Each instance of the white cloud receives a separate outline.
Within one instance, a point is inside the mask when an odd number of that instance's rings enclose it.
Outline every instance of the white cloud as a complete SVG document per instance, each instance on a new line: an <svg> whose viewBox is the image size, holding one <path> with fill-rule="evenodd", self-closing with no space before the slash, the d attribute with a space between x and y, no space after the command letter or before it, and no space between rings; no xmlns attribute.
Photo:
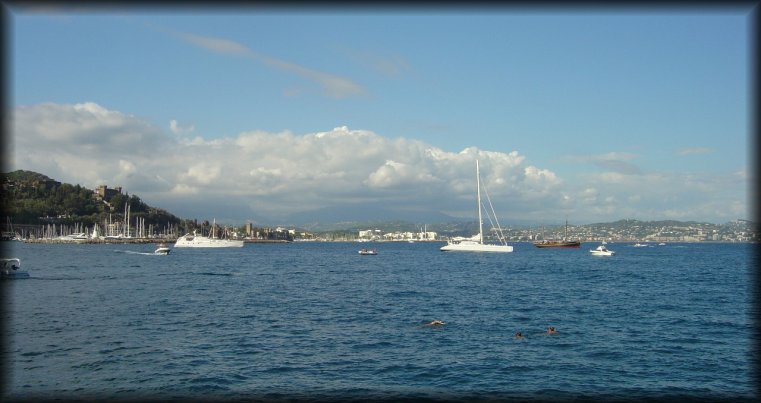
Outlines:
<svg viewBox="0 0 761 403"><path fill-rule="evenodd" d="M184 32L175 32L177 36L190 43L195 45L218 53L238 55L254 55L253 51L246 47L236 42L226 39L202 36Z"/></svg>
<svg viewBox="0 0 761 403"><path fill-rule="evenodd" d="M350 203L438 211L471 218L475 196L475 159L480 161L482 179L498 213L507 218L553 220L568 216L571 221L658 217L709 213L728 220L744 217L745 197L737 202L737 189L745 189L750 178L744 174L709 175L653 173L634 175L613 171L582 175L573 182L548 169L527 164L527 158L516 151L506 152L481 150L473 146L455 153L415 139L384 137L370 131L338 127L331 130L300 135L287 132L248 131L233 137L215 139L175 137L142 119L91 103L73 105L43 104L16 108L12 115L15 151L11 153L11 168L33 170L58 180L94 188L99 185L120 186L151 204L189 218L229 217L243 222L250 216L267 217ZM607 158L624 162L635 157L615 154ZM730 207L723 212L718 208L722 203Z"/></svg>
<svg viewBox="0 0 761 403"><path fill-rule="evenodd" d="M392 160L388 160L376 170L370 174L364 183L373 188L385 188L408 185L413 186L424 186L430 183L441 182L441 180L429 172L419 171L417 166L413 166L405 163L397 162Z"/></svg>
<svg viewBox="0 0 761 403"><path fill-rule="evenodd" d="M566 156L565 159L572 162L581 163L592 164L601 168L607 171L624 175L638 175L642 174L641 170L635 165L629 161L636 159L639 156L629 153L613 152L596 155L570 156Z"/></svg>
<svg viewBox="0 0 761 403"><path fill-rule="evenodd" d="M119 169L122 176L127 177L128 177L137 171L135 164L129 161L123 160L119 160Z"/></svg>
<svg viewBox="0 0 761 403"><path fill-rule="evenodd" d="M696 147L692 148L683 148L676 150L676 155L682 156L693 155L698 155L709 154L713 152L714 150L710 148L702 147Z"/></svg>
<svg viewBox="0 0 761 403"><path fill-rule="evenodd" d="M733 173L722 174L666 173L650 173L638 175L629 175L612 172L605 172L580 175L580 183L585 184L596 184L595 188L583 188L576 193L574 210L594 212L599 216L611 219L625 218L648 219L677 219L708 220L722 222L748 216L747 205L744 193L748 183L746 179ZM715 207L722 204L732 207L723 210Z"/></svg>
<svg viewBox="0 0 761 403"><path fill-rule="evenodd" d="M170 31L177 37L198 47L218 53L242 56L273 67L281 71L291 73L316 82L322 87L325 95L334 98L343 98L365 94L365 89L350 79L314 69L270 56L258 53L244 45L228 39L203 36L185 32ZM287 96L292 96L297 93L291 88L286 91Z"/></svg>
<svg viewBox="0 0 761 403"><path fill-rule="evenodd" d="M193 125L187 126L188 127L180 126L179 123L175 120L171 120L170 123L170 130L175 134L181 134L193 132L195 128L194 127Z"/></svg>
<svg viewBox="0 0 761 403"><path fill-rule="evenodd" d="M343 52L351 59L371 70L387 77L398 77L411 69L403 57L397 54L384 54L362 50L358 51L354 50L348 50Z"/></svg>
<svg viewBox="0 0 761 403"><path fill-rule="evenodd" d="M18 107L13 111L12 122L15 151L10 154L12 166L34 168L47 175L64 181L90 183L103 178L113 179L120 176L126 168L121 161L130 161L138 167L144 161L159 158L171 150L173 140L159 129L147 122L134 116L106 109L94 103L70 104L44 104Z"/></svg>
<svg viewBox="0 0 761 403"><path fill-rule="evenodd" d="M181 173L177 176L180 182L187 184L206 185L212 184L220 179L222 170L221 166L217 163L200 162L194 164L185 170L185 172Z"/></svg>

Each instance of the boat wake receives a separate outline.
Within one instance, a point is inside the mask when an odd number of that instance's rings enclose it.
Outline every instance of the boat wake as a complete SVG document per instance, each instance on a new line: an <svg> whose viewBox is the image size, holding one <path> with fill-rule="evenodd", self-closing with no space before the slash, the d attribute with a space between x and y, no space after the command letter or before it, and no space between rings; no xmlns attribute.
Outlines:
<svg viewBox="0 0 761 403"><path fill-rule="evenodd" d="M127 250L114 250L114 252L119 253L132 254L136 255L155 256L161 256L165 254L163 254L152 252L142 252Z"/></svg>
<svg viewBox="0 0 761 403"><path fill-rule="evenodd" d="M226 276L231 277L237 275L241 273L229 273L207 272L201 272L196 274L199 274L197 275L212 276Z"/></svg>

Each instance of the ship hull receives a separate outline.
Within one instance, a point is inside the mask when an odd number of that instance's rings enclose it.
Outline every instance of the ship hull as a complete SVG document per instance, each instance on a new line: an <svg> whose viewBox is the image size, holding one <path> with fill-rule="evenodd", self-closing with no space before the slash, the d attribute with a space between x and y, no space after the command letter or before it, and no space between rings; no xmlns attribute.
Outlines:
<svg viewBox="0 0 761 403"><path fill-rule="evenodd" d="M580 248L581 244L579 241L548 241L544 242L540 242L534 243L534 246L538 248Z"/></svg>

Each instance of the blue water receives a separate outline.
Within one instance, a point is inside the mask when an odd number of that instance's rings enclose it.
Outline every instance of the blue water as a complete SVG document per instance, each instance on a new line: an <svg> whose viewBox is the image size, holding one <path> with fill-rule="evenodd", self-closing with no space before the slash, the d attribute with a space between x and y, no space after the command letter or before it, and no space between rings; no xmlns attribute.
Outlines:
<svg viewBox="0 0 761 403"><path fill-rule="evenodd" d="M3 388L5 400L154 398L265 399L443 399L466 400L500 398L552 399L589 398L614 399L678 397L749 399L756 397L754 301L753 246L745 244L681 244L636 248L622 242L608 245L618 255L598 258L587 253L596 244L583 244L581 250L541 249L518 242L512 254L443 253L437 243L377 243L378 256L359 256L356 250L368 244L344 243L247 244L244 248L213 250L173 249L169 256L151 256L154 245L48 245L15 243L6 253L18 257L32 278L2 282L6 305L3 333L6 374ZM440 327L420 326L435 318L447 323ZM555 336L543 334L549 325L558 328ZM514 340L514 332L521 331L526 339Z"/></svg>

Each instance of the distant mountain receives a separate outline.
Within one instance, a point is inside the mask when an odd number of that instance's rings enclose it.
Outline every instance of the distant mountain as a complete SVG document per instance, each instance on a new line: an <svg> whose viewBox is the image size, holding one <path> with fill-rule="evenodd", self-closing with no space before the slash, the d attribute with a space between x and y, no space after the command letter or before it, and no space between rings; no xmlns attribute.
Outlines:
<svg viewBox="0 0 761 403"><path fill-rule="evenodd" d="M390 209L379 203L372 204L362 204L327 207L288 215L281 219L283 223L300 227L311 231L352 229L356 227L371 226L381 223L390 224L395 227L404 226L400 223L404 223L414 228L427 224L457 221L462 220L439 212L422 209Z"/></svg>

